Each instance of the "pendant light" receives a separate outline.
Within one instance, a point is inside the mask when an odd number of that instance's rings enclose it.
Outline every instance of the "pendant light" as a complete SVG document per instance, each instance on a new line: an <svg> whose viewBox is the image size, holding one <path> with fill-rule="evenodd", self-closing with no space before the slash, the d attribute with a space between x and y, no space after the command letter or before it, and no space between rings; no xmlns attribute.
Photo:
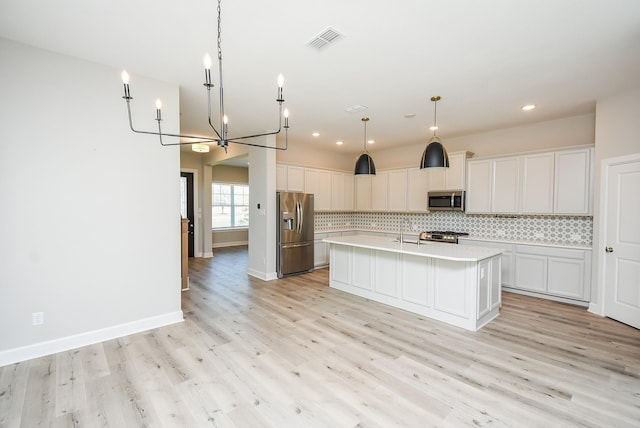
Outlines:
<svg viewBox="0 0 640 428"><path fill-rule="evenodd" d="M440 138L436 136L437 126L437 102L442 98L439 96L435 96L430 99L434 102L434 124L431 128L433 131L433 135L423 153L420 164L420 169L431 168L449 168L449 161L447 152L441 142Z"/></svg>
<svg viewBox="0 0 640 428"><path fill-rule="evenodd" d="M356 162L354 175L376 175L375 166L373 160L366 150L367 141L366 126L368 120L370 119L366 117L361 119L364 124L364 150L360 155Z"/></svg>

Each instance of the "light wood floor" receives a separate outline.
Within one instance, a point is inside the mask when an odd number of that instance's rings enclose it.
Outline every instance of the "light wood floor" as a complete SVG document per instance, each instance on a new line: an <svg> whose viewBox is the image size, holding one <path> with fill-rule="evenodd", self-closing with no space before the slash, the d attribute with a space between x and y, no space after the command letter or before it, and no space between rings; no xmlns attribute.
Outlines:
<svg viewBox="0 0 640 428"><path fill-rule="evenodd" d="M183 294L184 323L0 368L0 427L348 427L508 426L571 427L640 427L640 332L626 325L592 315L583 308L506 293L500 317L478 332L472 333L328 288L328 269L272 282L263 282L246 276L246 248L215 249L214 258L190 260L191 290Z"/></svg>

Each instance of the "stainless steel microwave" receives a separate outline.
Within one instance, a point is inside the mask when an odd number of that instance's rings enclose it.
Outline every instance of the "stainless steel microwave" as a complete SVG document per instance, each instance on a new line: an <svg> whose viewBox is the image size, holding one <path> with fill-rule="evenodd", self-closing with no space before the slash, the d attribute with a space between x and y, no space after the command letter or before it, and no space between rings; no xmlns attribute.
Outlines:
<svg viewBox="0 0 640 428"><path fill-rule="evenodd" d="M428 211L465 211L465 192L461 190L457 190L455 191L438 191L428 192Z"/></svg>

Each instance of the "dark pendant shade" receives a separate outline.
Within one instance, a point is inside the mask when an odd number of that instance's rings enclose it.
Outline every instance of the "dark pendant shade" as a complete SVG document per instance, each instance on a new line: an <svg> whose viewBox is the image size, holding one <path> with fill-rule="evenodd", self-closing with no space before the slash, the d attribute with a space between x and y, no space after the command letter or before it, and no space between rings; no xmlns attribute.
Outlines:
<svg viewBox="0 0 640 428"><path fill-rule="evenodd" d="M420 169L429 168L449 168L449 161L447 152L443 145L438 141L432 140L425 149L422 156L420 164Z"/></svg>
<svg viewBox="0 0 640 428"><path fill-rule="evenodd" d="M355 175L376 175L375 166L373 160L369 154L365 152L359 156L356 162L355 169Z"/></svg>

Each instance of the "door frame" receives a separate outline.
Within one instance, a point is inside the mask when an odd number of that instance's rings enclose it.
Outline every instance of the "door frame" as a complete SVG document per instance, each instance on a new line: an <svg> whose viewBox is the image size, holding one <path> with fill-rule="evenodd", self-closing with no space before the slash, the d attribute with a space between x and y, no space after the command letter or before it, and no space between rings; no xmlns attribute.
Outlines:
<svg viewBox="0 0 640 428"><path fill-rule="evenodd" d="M593 253L597 267L598 303L590 303L589 311L603 316L607 316L605 299L611 290L607 289L606 284L606 261L603 249L608 241L607 230L608 216L609 212L607 204L609 181L608 183L609 170L611 167L630 163L640 162L640 152L635 154L606 158L601 161L600 176L599 207L598 238L593 249Z"/></svg>
<svg viewBox="0 0 640 428"><path fill-rule="evenodd" d="M194 220L194 257L203 257L202 248L202 239L200 231L202 219L203 217L199 205L200 198L199 189L198 170L190 168L180 168L180 172L191 173L193 174L193 191L194 195L193 200L193 207L195 219Z"/></svg>

